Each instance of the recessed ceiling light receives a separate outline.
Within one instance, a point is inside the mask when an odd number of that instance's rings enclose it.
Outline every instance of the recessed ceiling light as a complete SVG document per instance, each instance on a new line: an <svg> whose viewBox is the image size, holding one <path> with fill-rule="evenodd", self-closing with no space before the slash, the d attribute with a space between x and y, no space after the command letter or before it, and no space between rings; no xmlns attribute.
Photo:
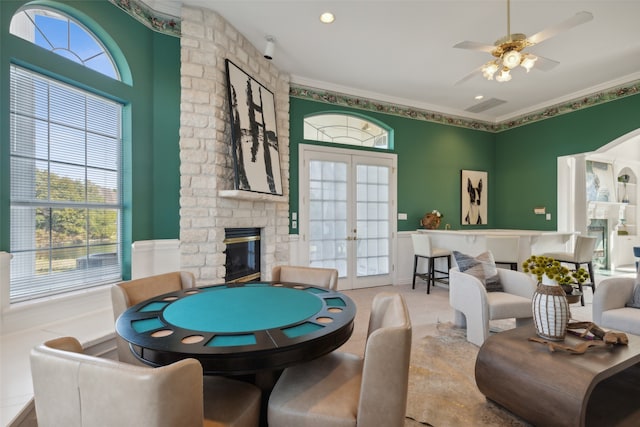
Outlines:
<svg viewBox="0 0 640 427"><path fill-rule="evenodd" d="M477 95L473 98L476 100L480 100L484 98L484 96L482 95Z"/></svg>
<svg viewBox="0 0 640 427"><path fill-rule="evenodd" d="M325 12L320 15L320 21L326 24L329 24L335 21L335 16L330 12Z"/></svg>

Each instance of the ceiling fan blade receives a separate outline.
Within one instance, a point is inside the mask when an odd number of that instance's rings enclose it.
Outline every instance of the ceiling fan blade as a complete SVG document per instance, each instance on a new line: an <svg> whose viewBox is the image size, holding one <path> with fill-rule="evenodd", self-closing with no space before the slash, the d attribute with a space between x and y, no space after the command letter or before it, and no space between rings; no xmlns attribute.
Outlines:
<svg viewBox="0 0 640 427"><path fill-rule="evenodd" d="M535 64L534 69L537 69L543 71L549 71L559 65L559 62L552 59L547 58L537 55L538 59Z"/></svg>
<svg viewBox="0 0 640 427"><path fill-rule="evenodd" d="M462 84L478 75L482 75L482 66L480 66L456 82L455 81L454 86L457 86Z"/></svg>
<svg viewBox="0 0 640 427"><path fill-rule="evenodd" d="M490 53L494 50L496 46L487 45L482 43L475 42L469 41L464 41L452 46L455 48L466 49L470 50L481 51Z"/></svg>
<svg viewBox="0 0 640 427"><path fill-rule="evenodd" d="M537 44L554 36L560 33L587 22L591 21L593 18L593 14L589 12L583 11L560 23L539 32L527 38L527 41L532 44Z"/></svg>

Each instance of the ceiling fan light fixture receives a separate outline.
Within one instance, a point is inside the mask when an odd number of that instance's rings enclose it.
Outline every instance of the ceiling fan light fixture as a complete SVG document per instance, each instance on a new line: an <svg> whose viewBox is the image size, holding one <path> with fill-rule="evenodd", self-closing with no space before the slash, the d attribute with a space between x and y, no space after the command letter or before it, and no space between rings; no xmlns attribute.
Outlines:
<svg viewBox="0 0 640 427"><path fill-rule="evenodd" d="M514 49L515 50L510 50L505 53L502 58L503 65L508 68L512 69L519 65L522 59L522 55L519 51Z"/></svg>
<svg viewBox="0 0 640 427"><path fill-rule="evenodd" d="M510 75L510 70L506 68L503 68L500 73L495 77L496 81L501 82L507 82L511 80L512 78L511 73Z"/></svg>
<svg viewBox="0 0 640 427"><path fill-rule="evenodd" d="M525 54L523 57L522 62L519 64L524 68L525 68L528 73L533 67L538 58L537 56L530 54Z"/></svg>
<svg viewBox="0 0 640 427"><path fill-rule="evenodd" d="M497 72L499 67L496 61L491 61L482 66L482 72L484 77L489 80L493 80L493 75Z"/></svg>

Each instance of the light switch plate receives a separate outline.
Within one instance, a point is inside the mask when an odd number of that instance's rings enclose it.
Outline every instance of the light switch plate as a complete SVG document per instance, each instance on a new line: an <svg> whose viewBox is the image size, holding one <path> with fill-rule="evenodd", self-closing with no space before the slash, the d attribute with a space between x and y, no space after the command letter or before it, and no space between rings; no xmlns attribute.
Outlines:
<svg viewBox="0 0 640 427"><path fill-rule="evenodd" d="M398 213L398 220L407 220L407 214L405 213Z"/></svg>

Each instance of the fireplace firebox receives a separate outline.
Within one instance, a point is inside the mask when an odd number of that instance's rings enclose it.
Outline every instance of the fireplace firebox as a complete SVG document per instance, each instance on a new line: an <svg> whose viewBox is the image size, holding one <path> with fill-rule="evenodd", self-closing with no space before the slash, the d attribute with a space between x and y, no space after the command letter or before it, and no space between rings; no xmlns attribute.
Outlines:
<svg viewBox="0 0 640 427"><path fill-rule="evenodd" d="M227 246L225 251L226 257L225 265L226 269L225 282L246 282L260 280L261 276L260 267L260 228L226 228L224 242Z"/></svg>

